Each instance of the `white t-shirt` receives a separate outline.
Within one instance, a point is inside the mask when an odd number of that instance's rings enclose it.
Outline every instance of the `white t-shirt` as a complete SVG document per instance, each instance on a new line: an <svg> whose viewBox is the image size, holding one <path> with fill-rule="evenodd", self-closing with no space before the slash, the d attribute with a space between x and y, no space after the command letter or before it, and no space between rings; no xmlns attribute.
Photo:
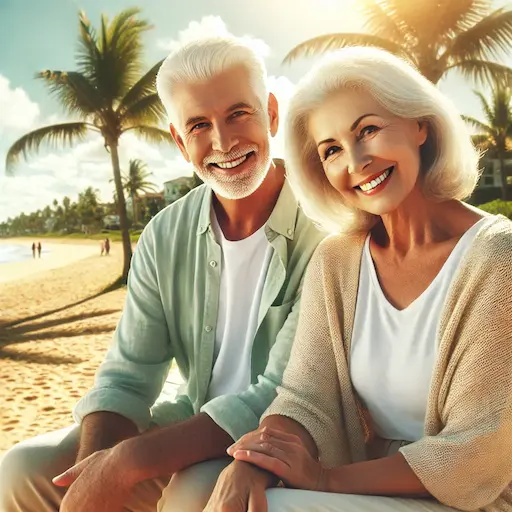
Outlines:
<svg viewBox="0 0 512 512"><path fill-rule="evenodd" d="M385 439L415 441L423 437L426 408L434 364L437 356L438 343L437 334L443 307L451 284L463 258L486 218L483 218L468 230L460 239L440 271L426 290L404 310L399 310L389 303L380 286L369 248L370 235L366 240L362 257L351 350L351 378L354 388L370 413L376 434Z"/></svg>
<svg viewBox="0 0 512 512"><path fill-rule="evenodd" d="M224 236L214 213L212 213L212 227L222 252L220 292L214 355L214 365L207 398L209 400L221 395L235 393L245 390L251 383L251 356L254 338L257 328L259 308L266 276L273 249L269 243L264 230L264 226L247 238L237 241L228 241Z"/></svg>

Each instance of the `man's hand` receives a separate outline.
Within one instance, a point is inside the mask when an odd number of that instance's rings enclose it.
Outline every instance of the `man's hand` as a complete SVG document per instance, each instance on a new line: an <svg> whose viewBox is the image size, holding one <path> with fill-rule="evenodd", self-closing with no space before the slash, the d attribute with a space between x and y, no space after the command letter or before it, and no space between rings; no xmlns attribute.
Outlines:
<svg viewBox="0 0 512 512"><path fill-rule="evenodd" d="M228 454L232 456L237 460L247 462L272 473L278 477L289 487L318 491L326 490L327 470L313 457L305 446L300 437L275 429L265 427L247 434L228 449Z"/></svg>
<svg viewBox="0 0 512 512"><path fill-rule="evenodd" d="M239 461L235 461L223 470L218 479L214 490L204 512L218 512L221 510L224 512L267 512L267 503L265 493L266 489L277 485L278 479L271 474L247 463Z"/></svg>
<svg viewBox="0 0 512 512"><path fill-rule="evenodd" d="M125 471L119 452L114 448L99 451L91 455L53 479L53 483L60 487L69 487L60 508L60 512L89 512L93 510L97 512L123 512L125 504L132 488L137 483L131 477L131 471Z"/></svg>

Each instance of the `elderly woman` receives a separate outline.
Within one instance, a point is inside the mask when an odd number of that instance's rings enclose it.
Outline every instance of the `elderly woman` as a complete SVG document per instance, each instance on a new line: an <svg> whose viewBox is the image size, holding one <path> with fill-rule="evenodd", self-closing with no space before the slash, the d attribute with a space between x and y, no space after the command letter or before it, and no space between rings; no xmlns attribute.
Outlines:
<svg viewBox="0 0 512 512"><path fill-rule="evenodd" d="M350 48L327 57L301 81L292 100L287 123L287 168L290 181L306 213L326 230L339 232L321 243L310 264L304 285L300 321L289 364L276 399L264 415L260 430L245 436L227 451L235 458L273 473L287 488L266 491L269 512L385 511L512 510L512 252L512 222L501 216L492 216L461 201L472 193L478 178L478 158L464 124L453 105L442 93L405 62L378 49ZM258 498L255 489L269 486L271 479L259 469L247 490L238 491L239 509L227 476L222 474L206 510L262 510L249 504Z"/></svg>

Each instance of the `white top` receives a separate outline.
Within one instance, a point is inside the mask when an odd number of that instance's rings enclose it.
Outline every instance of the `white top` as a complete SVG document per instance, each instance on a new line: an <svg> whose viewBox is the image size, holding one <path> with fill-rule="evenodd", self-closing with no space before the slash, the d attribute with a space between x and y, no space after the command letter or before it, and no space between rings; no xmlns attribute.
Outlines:
<svg viewBox="0 0 512 512"><path fill-rule="evenodd" d="M264 226L247 238L237 241L226 240L214 213L212 213L212 227L222 252L220 292L215 342L214 363L207 399L210 400L218 396L239 392L247 389L251 381L251 354L257 327L260 302L267 272L273 249L269 243L264 230Z"/></svg>
<svg viewBox="0 0 512 512"><path fill-rule="evenodd" d="M366 240L362 257L351 350L350 371L354 388L370 413L375 431L381 438L395 440L416 441L423 437L426 408L432 372L437 355L438 343L437 332L445 300L460 263L486 218L483 218L468 230L460 239L440 271L426 290L404 310L398 310L388 302L380 286L369 248L370 235Z"/></svg>

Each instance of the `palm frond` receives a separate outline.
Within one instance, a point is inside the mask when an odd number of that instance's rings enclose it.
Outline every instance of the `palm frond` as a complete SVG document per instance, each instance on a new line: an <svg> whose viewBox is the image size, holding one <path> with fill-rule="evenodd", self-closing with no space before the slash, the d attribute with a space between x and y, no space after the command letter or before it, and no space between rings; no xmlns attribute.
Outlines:
<svg viewBox="0 0 512 512"><path fill-rule="evenodd" d="M164 60L160 60L136 83L133 85L121 101L119 108L121 112L126 108L136 103L141 99L148 95L153 94L156 90L155 82L156 80L156 76Z"/></svg>
<svg viewBox="0 0 512 512"><path fill-rule="evenodd" d="M404 48L398 44L384 38L369 34L355 33L334 33L316 37L308 40L300 44L291 50L286 56L283 62L289 63L298 58L314 56L338 49L348 46L369 46L381 48L397 55L413 60Z"/></svg>
<svg viewBox="0 0 512 512"><path fill-rule="evenodd" d="M36 78L42 80L48 88L50 92L55 96L68 113L80 115L84 119L96 112L101 111L104 106L104 100L95 88L84 75L78 72L66 72L46 70L36 74Z"/></svg>
<svg viewBox="0 0 512 512"><path fill-rule="evenodd" d="M483 60L496 59L509 51L512 43L512 11L508 11L501 7L490 14L471 27L460 33L453 39L446 49L445 56L449 58L452 63L460 63L466 60Z"/></svg>
<svg viewBox="0 0 512 512"><path fill-rule="evenodd" d="M490 106L487 100L484 95L480 91L474 90L474 94L476 95L479 100L482 109L489 124L493 124L492 123L494 116L494 115Z"/></svg>
<svg viewBox="0 0 512 512"><path fill-rule="evenodd" d="M83 140L89 130L94 130L97 128L88 123L80 122L72 122L43 127L26 134L15 142L8 151L6 158L6 173L11 176L14 172L14 168L22 155L26 159L29 153L36 153L44 143L53 148L70 146L75 142Z"/></svg>
<svg viewBox="0 0 512 512"><path fill-rule="evenodd" d="M101 57L97 42L97 35L85 13L82 10L79 14L79 41L78 50L76 55L76 59L80 72L90 80L96 79L97 71Z"/></svg>
<svg viewBox="0 0 512 512"><path fill-rule="evenodd" d="M458 63L450 65L445 68L445 73L451 70L456 70L462 74L467 79L481 85L486 86L490 83L499 84L505 86L512 84L512 69L504 65L488 61L475 59L471 59Z"/></svg>
<svg viewBox="0 0 512 512"><path fill-rule="evenodd" d="M166 143L172 146L175 146L174 140L171 135L170 132L154 126L142 125L138 125L126 129L123 133L130 131L134 131L137 135L145 139L151 143Z"/></svg>
<svg viewBox="0 0 512 512"><path fill-rule="evenodd" d="M121 116L121 122L124 127L128 127L142 124L146 125L159 124L165 120L165 110L157 93L154 93L141 99L136 103L131 105Z"/></svg>
<svg viewBox="0 0 512 512"><path fill-rule="evenodd" d="M488 137L492 135L494 131L493 127L480 121L475 118L469 116L461 115L462 119L467 123L475 128L479 131L481 135Z"/></svg>
<svg viewBox="0 0 512 512"><path fill-rule="evenodd" d="M358 4L357 8L363 15L365 19L364 25L368 32L376 36L390 40L396 43L404 45L406 39L406 35L395 12L386 7L387 5L378 0L365 0Z"/></svg>
<svg viewBox="0 0 512 512"><path fill-rule="evenodd" d="M432 19L424 20L432 23L439 34L450 38L468 29L477 23L489 13L489 0L458 0L455 2L452 0L438 0L436 7L427 9Z"/></svg>

